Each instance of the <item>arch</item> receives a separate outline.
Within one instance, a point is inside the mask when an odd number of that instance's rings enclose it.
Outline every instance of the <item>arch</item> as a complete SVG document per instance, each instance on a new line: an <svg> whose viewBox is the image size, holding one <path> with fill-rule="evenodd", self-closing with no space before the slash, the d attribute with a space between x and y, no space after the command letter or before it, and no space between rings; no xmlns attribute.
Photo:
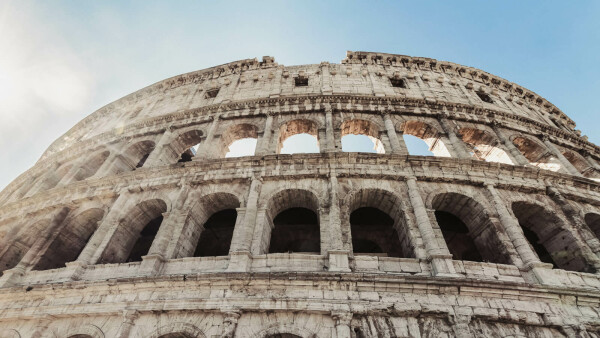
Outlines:
<svg viewBox="0 0 600 338"><path fill-rule="evenodd" d="M279 136L277 146L277 153L281 153L284 148L284 142L289 138L301 134L307 134L314 137L316 141L316 152L319 152L318 125L314 121L307 119L295 119L293 120L287 121L279 127ZM301 152L312 152L310 151L302 150Z"/></svg>
<svg viewBox="0 0 600 338"><path fill-rule="evenodd" d="M259 332L252 337L255 338L270 338L274 337L293 338L297 337L308 338L316 337L316 334L310 330L305 328L297 327L292 324L283 324L279 323L271 326Z"/></svg>
<svg viewBox="0 0 600 338"><path fill-rule="evenodd" d="M206 337L202 330L195 326L191 324L182 322L175 322L160 327L149 336L149 338L204 338Z"/></svg>
<svg viewBox="0 0 600 338"><path fill-rule="evenodd" d="M121 219L109 243L100 258L99 263L122 263L130 261L139 261L143 255L146 255L154 239L162 221L163 213L168 211L167 205L162 199L151 199L139 203L125 214L125 217Z"/></svg>
<svg viewBox="0 0 600 338"><path fill-rule="evenodd" d="M442 134L437 129L432 127L431 125L421 121L412 120L402 123L400 128L405 135L412 135L424 141L428 145L429 149L433 154L434 156L443 157L452 157L448 149L442 140Z"/></svg>
<svg viewBox="0 0 600 338"><path fill-rule="evenodd" d="M105 336L103 332L100 328L96 326L91 324L79 326L73 328L69 328L67 332L66 336L70 338L104 338Z"/></svg>
<svg viewBox="0 0 600 338"><path fill-rule="evenodd" d="M345 215L344 223L350 231L352 242L352 248L355 254L371 254L386 255L392 257L414 257L414 252L409 231L406 225L400 199L395 193L380 189L361 189L352 193L344 200L344 204L348 209L341 214Z"/></svg>
<svg viewBox="0 0 600 338"><path fill-rule="evenodd" d="M38 237L50 224L50 219L42 219L35 222L30 226L26 227L17 234L16 239L11 242L3 251L0 251L0 272L14 268L21 260Z"/></svg>
<svg viewBox="0 0 600 338"><path fill-rule="evenodd" d="M586 223L592 231L596 236L596 237L600 239L600 214L598 213L586 213L584 217Z"/></svg>
<svg viewBox="0 0 600 338"><path fill-rule="evenodd" d="M51 243L33 266L33 270L46 270L64 267L66 263L76 260L90 238L98 227L100 222L104 216L104 210L97 208L94 208L83 211L71 219L66 221L66 225L61 229L59 235L53 238Z"/></svg>
<svg viewBox="0 0 600 338"><path fill-rule="evenodd" d="M263 224L267 223L263 228L264 233L261 239L260 248L260 253L273 252L287 252L308 249L320 251L319 201L315 194L309 190L299 189L285 189L273 194L268 201L264 215ZM293 219L294 215L301 217L297 220Z"/></svg>
<svg viewBox="0 0 600 338"><path fill-rule="evenodd" d="M38 181L33 184L31 189L24 195L28 198L38 192L49 190L57 186L60 181L71 171L73 164L71 163L63 163L54 170L50 170L44 175L38 179Z"/></svg>
<svg viewBox="0 0 600 338"><path fill-rule="evenodd" d="M17 330L13 329L0 329L0 337L3 338L21 338L21 336L19 332Z"/></svg>
<svg viewBox="0 0 600 338"><path fill-rule="evenodd" d="M479 129L464 127L459 129L458 133L471 152L473 157L477 159L489 162L496 162L513 165L514 163L508 155L506 151L499 146L499 143L495 136L485 131Z"/></svg>
<svg viewBox="0 0 600 338"><path fill-rule="evenodd" d="M545 170L558 171L562 168L560 163L545 146L538 141L525 136L520 135L518 136L512 137L512 142L530 163L530 164Z"/></svg>
<svg viewBox="0 0 600 338"><path fill-rule="evenodd" d="M431 200L431 206L434 210L435 220L441 230L448 248L454 259L461 260L488 262L504 264L511 264L511 259L498 235L498 231L484 207L474 199L466 195L454 192L444 192L435 195Z"/></svg>
<svg viewBox="0 0 600 338"><path fill-rule="evenodd" d="M533 250L542 262L553 264L555 267L567 270L585 272L592 271L592 267L588 265L575 238L571 232L567 230L566 225L554 212L547 210L544 206L524 201L517 201L512 203L512 210L523 230L524 235L527 239Z"/></svg>
<svg viewBox="0 0 600 338"><path fill-rule="evenodd" d="M184 162L191 161L192 157L196 156L199 144L200 144L203 136L204 135L202 131L198 129L193 129L182 132L175 137L170 143L171 148L173 149L173 152L179 156L177 160L179 162Z"/></svg>
<svg viewBox="0 0 600 338"><path fill-rule="evenodd" d="M147 140L143 141L140 141L133 144L128 147L123 154L123 156L127 164L128 170L130 170L143 167L146 161L150 155L156 145L154 141ZM118 172L122 172L127 170L118 170Z"/></svg>
<svg viewBox="0 0 600 338"><path fill-rule="evenodd" d="M229 128L222 134L220 138L219 153L219 157L225 157L230 150L230 146L235 142L247 139L258 139L258 127L254 125L247 123L241 123L233 126ZM250 156L254 155L255 148L251 154L244 154L241 156Z"/></svg>
<svg viewBox="0 0 600 338"><path fill-rule="evenodd" d="M77 171L73 179L75 181L81 181L93 176L107 159L110 155L110 151L104 150L96 153L87 158L86 160Z"/></svg>
<svg viewBox="0 0 600 338"><path fill-rule="evenodd" d="M584 157L579 154L569 150L563 150L562 153L565 158L585 177L595 179L600 178L600 173L591 166Z"/></svg>
<svg viewBox="0 0 600 338"><path fill-rule="evenodd" d="M357 119L351 119L343 122L341 126L342 146L342 151L350 151L348 146L344 147L344 137L348 135L362 135L367 137L373 144L373 149L375 153L381 154L385 153L385 150L383 144L380 139L380 133L379 128L376 124L372 122L367 120Z"/></svg>
<svg viewBox="0 0 600 338"><path fill-rule="evenodd" d="M184 244L182 243L179 257L193 256L197 257L216 256L227 256L229 251L237 217L237 210L241 205L238 197L230 193L220 192L205 195L192 205L188 221L190 230Z"/></svg>

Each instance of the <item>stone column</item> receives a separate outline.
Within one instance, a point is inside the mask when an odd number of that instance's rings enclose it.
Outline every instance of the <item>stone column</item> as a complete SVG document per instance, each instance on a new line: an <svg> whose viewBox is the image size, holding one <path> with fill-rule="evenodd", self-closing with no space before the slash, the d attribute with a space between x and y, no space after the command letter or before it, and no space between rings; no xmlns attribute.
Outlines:
<svg viewBox="0 0 600 338"><path fill-rule="evenodd" d="M135 324L135 321L139 315L138 311L132 310L124 310L122 316L122 322L117 334L115 338L130 338L131 331Z"/></svg>
<svg viewBox="0 0 600 338"><path fill-rule="evenodd" d="M45 332L46 332L52 321L47 314L42 318L36 319L33 334L29 337L34 338L39 338L43 337Z"/></svg>
<svg viewBox="0 0 600 338"><path fill-rule="evenodd" d="M144 164L144 167L150 167L171 164L166 160L170 157L178 157L182 154L174 154L174 150L170 148L170 142L172 141L173 135L171 128L171 125L168 125L163 134L158 141L154 149L150 154ZM168 151L171 154L167 154ZM175 158L175 163L177 160Z"/></svg>
<svg viewBox="0 0 600 338"><path fill-rule="evenodd" d="M274 149L269 149L269 145L271 144L271 139L273 132L272 130L273 118L274 113L269 110L266 114L266 119L265 124L264 131L262 136L257 143L256 150L256 155L265 155L274 153Z"/></svg>
<svg viewBox="0 0 600 338"><path fill-rule="evenodd" d="M13 285L19 282L25 274L36 262L39 258L39 256L50 243L51 238L54 238L60 230L63 223L69 212L69 208L63 207L56 211L52 218L51 222L45 230L43 234L39 234L39 236L20 261L14 268L4 271L2 276L0 278L0 288Z"/></svg>
<svg viewBox="0 0 600 338"><path fill-rule="evenodd" d="M600 165L591 155L588 151L582 151L581 154L587 161L590 165L593 168L597 171L600 171Z"/></svg>
<svg viewBox="0 0 600 338"><path fill-rule="evenodd" d="M559 161L565 170L569 173L576 176L580 176L581 177L582 175L564 156L558 149L549 139L546 135L542 135L542 140L546 146L550 151Z"/></svg>
<svg viewBox="0 0 600 338"><path fill-rule="evenodd" d="M215 152L214 137L220 118L220 114L213 115L213 120L207 134L204 144L200 146L196 156L194 157L193 161L207 159L215 157Z"/></svg>
<svg viewBox="0 0 600 338"><path fill-rule="evenodd" d="M426 209L421 196L420 191L417 185L417 181L415 177L408 177L406 181L409 197L415 216L418 228L424 243L428 259L431 263L433 269L432 272L434 276L457 276L452 261L452 257L447 248L440 248L432 226Z"/></svg>
<svg viewBox="0 0 600 338"><path fill-rule="evenodd" d="M562 210L576 230L579 244L582 246L582 252L586 257L586 259L600 271L600 241L591 230L581 215L567 200L558 189L550 185L547 185L546 193ZM589 253L590 249L593 253Z"/></svg>
<svg viewBox="0 0 600 338"><path fill-rule="evenodd" d="M452 314L448 316L448 320L452 326L452 328L456 338L469 338L473 337L473 333L471 331L469 327L469 323L471 322L471 315L460 315Z"/></svg>
<svg viewBox="0 0 600 338"><path fill-rule="evenodd" d="M335 171L332 170L330 174L330 199L329 222L329 243L330 247L328 248L329 264L329 271L350 271L349 267L348 252L344 247L342 240L341 218L340 211L340 205L338 196L339 190L339 185Z"/></svg>
<svg viewBox="0 0 600 338"><path fill-rule="evenodd" d="M335 323L336 334L337 338L351 338L351 328L350 326L353 315L353 312L341 311L332 311L331 315Z"/></svg>
<svg viewBox="0 0 600 338"><path fill-rule="evenodd" d="M326 133L325 144L322 152L335 152L340 150L336 148L334 131L333 122L333 116L332 109L329 104L326 108L325 120L326 128Z"/></svg>
<svg viewBox="0 0 600 338"><path fill-rule="evenodd" d="M387 133L390 143L393 154L404 155L408 155L408 151L403 139L402 136L399 137L393 122L391 118L391 114L387 111L382 113Z"/></svg>
<svg viewBox="0 0 600 338"><path fill-rule="evenodd" d="M173 211L163 213L163 220L148 252L148 254L142 257L142 262L140 268L140 273L146 275L155 275L159 273L165 261L172 258L172 252L168 252L168 248L170 241L174 238L178 238L185 223L188 215L188 211L178 210L173 210Z"/></svg>
<svg viewBox="0 0 600 338"><path fill-rule="evenodd" d="M492 128L499 140L503 143L505 147L509 152L511 159L515 165L526 165L530 163L525 157L509 139L504 135L503 131L499 128L499 124L495 121L492 125Z"/></svg>
<svg viewBox="0 0 600 338"><path fill-rule="evenodd" d="M439 122L441 126L448 138L449 143L447 146L453 149L453 152L458 155L459 158L468 159L472 157L466 147L464 143L456 134L455 129L450 123L445 116L440 116Z"/></svg>
<svg viewBox="0 0 600 338"><path fill-rule="evenodd" d="M262 180L258 176L253 176L246 201L246 207L238 217L241 221L236 221L236 225L233 232L230 250L230 263L228 267L228 271L248 271L251 257L251 251L254 232L256 225L258 210L258 200L262 185Z"/></svg>

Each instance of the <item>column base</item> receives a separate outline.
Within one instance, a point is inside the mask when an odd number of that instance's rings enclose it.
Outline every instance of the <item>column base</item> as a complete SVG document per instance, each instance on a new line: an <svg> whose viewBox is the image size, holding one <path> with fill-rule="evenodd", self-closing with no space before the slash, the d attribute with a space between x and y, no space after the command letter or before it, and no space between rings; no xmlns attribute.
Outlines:
<svg viewBox="0 0 600 338"><path fill-rule="evenodd" d="M350 272L349 264L348 251L344 250L329 250L328 252L329 266L328 271L335 272Z"/></svg>
<svg viewBox="0 0 600 338"><path fill-rule="evenodd" d="M154 276L159 274L166 259L160 255L154 254L149 254L151 255L142 256L142 262L139 269L140 274L143 275Z"/></svg>
<svg viewBox="0 0 600 338"><path fill-rule="evenodd" d="M23 276L25 275L25 269L21 267L16 267L11 269L7 270L4 271L2 277L0 277L0 288L10 287L15 285L21 281Z"/></svg>
<svg viewBox="0 0 600 338"><path fill-rule="evenodd" d="M521 270L524 272L525 277L528 282L539 283L550 286L562 286L562 282L558 281L552 270L553 266L552 264L539 262L534 262L525 265Z"/></svg>
<svg viewBox="0 0 600 338"><path fill-rule="evenodd" d="M230 253L230 257L229 264L226 271L229 272L247 272L251 269L252 257L250 252L244 251L234 252Z"/></svg>
<svg viewBox="0 0 600 338"><path fill-rule="evenodd" d="M432 275L438 277L453 277L451 278L463 277L457 273L452 262L452 255L439 254L441 255L431 255L426 259L430 262L432 269Z"/></svg>
<svg viewBox="0 0 600 338"><path fill-rule="evenodd" d="M65 272L65 277L68 279L75 281L79 280L86 270L87 264L77 261L72 261L74 262L69 262L65 263L66 267Z"/></svg>

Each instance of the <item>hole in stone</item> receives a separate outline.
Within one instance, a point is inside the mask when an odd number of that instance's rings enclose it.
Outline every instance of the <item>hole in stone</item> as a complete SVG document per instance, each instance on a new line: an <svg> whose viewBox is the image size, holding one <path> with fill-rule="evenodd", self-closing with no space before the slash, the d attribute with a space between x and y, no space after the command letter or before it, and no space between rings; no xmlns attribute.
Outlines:
<svg viewBox="0 0 600 338"><path fill-rule="evenodd" d="M141 261L143 256L147 254L158 231L163 219L162 215L151 220L144 228L141 232L128 257L126 262L134 262Z"/></svg>
<svg viewBox="0 0 600 338"><path fill-rule="evenodd" d="M393 87L402 88L407 88L406 84L404 80L405 79L391 78L390 77L390 81Z"/></svg>
<svg viewBox="0 0 600 338"><path fill-rule="evenodd" d="M205 96L207 98L215 98L218 94L220 89L218 88L215 89L207 90Z"/></svg>
<svg viewBox="0 0 600 338"><path fill-rule="evenodd" d="M353 252L356 254L365 254L386 257L403 257L401 250L402 246L399 239L398 233L394 227L394 220L386 213L376 208L370 207L361 207L351 213L350 218L352 240Z"/></svg>
<svg viewBox="0 0 600 338"><path fill-rule="evenodd" d="M235 141L229 145L228 149L229 149L225 156L227 158L233 157L252 156L255 154L255 150L257 142L257 138L244 138Z"/></svg>
<svg viewBox="0 0 600 338"><path fill-rule="evenodd" d="M429 156L434 156L434 153L430 151L427 143L423 140L415 136L406 134L403 137L407 148L410 155Z"/></svg>
<svg viewBox="0 0 600 338"><path fill-rule="evenodd" d="M295 86L298 87L304 86L308 86L308 77L300 77L300 76L295 78Z"/></svg>
<svg viewBox="0 0 600 338"><path fill-rule="evenodd" d="M206 222L195 250L194 257L225 256L229 254L230 247L237 216L237 211L234 209L226 209L214 213Z"/></svg>
<svg viewBox="0 0 600 338"><path fill-rule="evenodd" d="M476 93L481 100L487 103L493 103L493 101L491 97L487 94L482 92L476 92Z"/></svg>
<svg viewBox="0 0 600 338"><path fill-rule="evenodd" d="M468 227L463 223L461 219L451 213L442 211L435 211L435 216L449 250L455 260L461 260L483 262L482 257L477 248L474 241L470 236Z"/></svg>
<svg viewBox="0 0 600 338"><path fill-rule="evenodd" d="M318 141L316 137L312 135L305 133L296 134L289 137L282 143L282 147L280 151L281 154L310 153L317 153L320 151Z"/></svg>
<svg viewBox="0 0 600 338"><path fill-rule="evenodd" d="M292 252L311 253L318 254L320 251L320 231L318 218L315 212L309 209L300 207L295 207L283 211L278 214L273 221L274 227L271 236L269 248L269 253L279 253Z"/></svg>

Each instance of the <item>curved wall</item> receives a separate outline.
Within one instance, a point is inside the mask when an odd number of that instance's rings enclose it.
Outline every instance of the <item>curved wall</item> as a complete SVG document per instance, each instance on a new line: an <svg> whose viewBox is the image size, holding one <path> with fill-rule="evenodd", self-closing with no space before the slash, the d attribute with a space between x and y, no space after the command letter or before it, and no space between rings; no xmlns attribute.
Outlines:
<svg viewBox="0 0 600 338"><path fill-rule="evenodd" d="M164 80L112 103L87 117L50 147L39 162L0 193L0 336L97 337L278 337L285 334L303 337L450 336L593 336L600 335L600 149L579 136L572 121L550 103L527 89L476 69L431 59L350 51L341 65L328 64L282 67L271 58L240 61ZM302 132L318 139L318 154L280 154L284 140ZM341 138L350 134L363 134L373 139L378 153L343 152ZM231 143L244 138L256 138L255 154L239 158L224 158ZM425 141L435 156L410 156L402 135L412 135Z"/></svg>

